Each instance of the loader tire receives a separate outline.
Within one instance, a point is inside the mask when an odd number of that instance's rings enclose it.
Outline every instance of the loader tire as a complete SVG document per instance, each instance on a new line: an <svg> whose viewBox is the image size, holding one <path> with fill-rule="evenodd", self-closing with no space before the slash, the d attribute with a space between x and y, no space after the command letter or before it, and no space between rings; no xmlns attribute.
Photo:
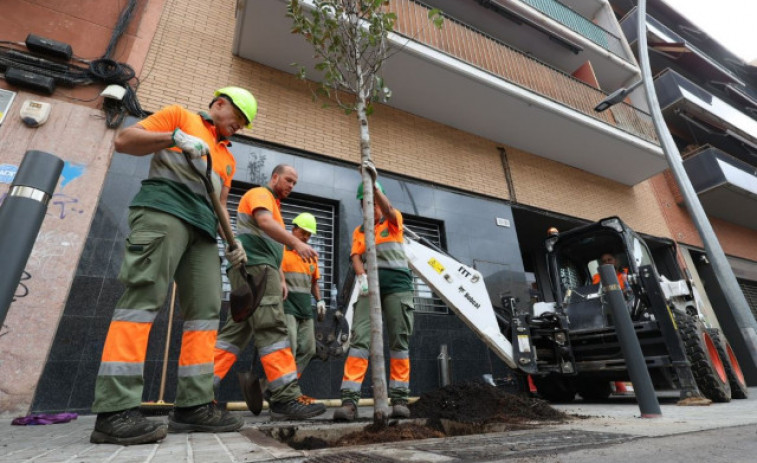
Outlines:
<svg viewBox="0 0 757 463"><path fill-rule="evenodd" d="M707 329L714 342L725 369L726 374L731 388L731 399L748 399L748 390L743 373L736 357L730 345L721 334L718 329Z"/></svg>
<svg viewBox="0 0 757 463"><path fill-rule="evenodd" d="M702 394L714 402L729 402L731 398L731 390L723 362L718 353L716 345L711 335L707 333L701 323L690 315L674 311L679 333L682 338L696 383Z"/></svg>
<svg viewBox="0 0 757 463"><path fill-rule="evenodd" d="M532 379L539 395L544 399L550 402L557 403L569 403L574 401L576 393L575 385L572 380L559 375L551 374L546 376L533 376Z"/></svg>

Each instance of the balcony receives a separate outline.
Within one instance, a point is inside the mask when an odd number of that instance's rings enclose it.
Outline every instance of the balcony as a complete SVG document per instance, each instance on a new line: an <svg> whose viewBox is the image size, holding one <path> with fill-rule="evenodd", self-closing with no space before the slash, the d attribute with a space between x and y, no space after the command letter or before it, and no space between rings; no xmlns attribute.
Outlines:
<svg viewBox="0 0 757 463"><path fill-rule="evenodd" d="M655 79L656 93L667 124L673 134L684 140L698 144L708 143L752 165L757 165L757 121L730 104L701 88L673 70L666 70Z"/></svg>
<svg viewBox="0 0 757 463"><path fill-rule="evenodd" d="M483 34L508 45L566 72L571 73L587 62L591 62L601 89L613 90L626 85L638 76L639 70L630 51L625 49L621 37L623 33L613 34L587 19L592 16L616 25L614 17L602 0L561 0L561 4L553 0L422 0L424 4L440 9L450 16L465 24L471 25Z"/></svg>
<svg viewBox="0 0 757 463"><path fill-rule="evenodd" d="M660 71L665 68L672 67L677 71L685 73L692 73L706 80L727 83L733 83L743 86L747 85L738 76L654 18L647 14L646 22L648 43L651 64L655 71ZM630 45L635 46L638 40L638 10L635 8L622 19L621 27Z"/></svg>
<svg viewBox="0 0 757 463"><path fill-rule="evenodd" d="M757 168L737 159L714 147L707 146L699 152L684 160L684 166L691 181L707 214L757 231L757 215L749 212L757 209Z"/></svg>
<svg viewBox="0 0 757 463"><path fill-rule="evenodd" d="M391 45L397 52L383 67L383 76L394 93L390 105L404 111L632 186L662 171L666 166L649 114L622 103L603 113L594 113L593 108L606 94L475 29L451 18L446 18L442 30L435 29L427 19L427 7L410 0L396 0L391 3L398 16L395 33L390 36ZM300 36L290 34L291 22L285 17L286 2L279 0L257 0L242 3L237 18L234 52L240 56L289 73L294 71L290 64L294 62L313 68L312 49Z"/></svg>
<svg viewBox="0 0 757 463"><path fill-rule="evenodd" d="M603 48L626 60L626 53L624 49L620 38L594 23L573 9L557 0L520 0L549 17L588 39Z"/></svg>

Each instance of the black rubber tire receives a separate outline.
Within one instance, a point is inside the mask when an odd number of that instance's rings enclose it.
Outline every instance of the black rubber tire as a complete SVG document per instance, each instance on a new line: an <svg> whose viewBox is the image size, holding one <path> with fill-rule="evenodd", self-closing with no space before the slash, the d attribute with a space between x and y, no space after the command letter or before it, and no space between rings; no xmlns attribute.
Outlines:
<svg viewBox="0 0 757 463"><path fill-rule="evenodd" d="M745 382L743 374L734 353L729 344L721 334L719 330L713 328L707 330L714 342L725 369L731 390L731 399L748 399L748 387Z"/></svg>
<svg viewBox="0 0 757 463"><path fill-rule="evenodd" d="M675 311L675 317L679 332L685 346L687 358L691 364L692 371L697 385L703 395L714 402L729 402L731 398L731 390L724 367L711 336L705 331L701 323L692 316Z"/></svg>
<svg viewBox="0 0 757 463"><path fill-rule="evenodd" d="M607 400L612 393L612 387L609 381L594 381L590 382L586 381L587 382L580 382L577 386L577 392L584 400L589 402L596 401L602 402Z"/></svg>
<svg viewBox="0 0 757 463"><path fill-rule="evenodd" d="M562 376L554 374L544 376L531 376L539 396L548 401L555 403L569 403L575 400L576 390L573 381Z"/></svg>

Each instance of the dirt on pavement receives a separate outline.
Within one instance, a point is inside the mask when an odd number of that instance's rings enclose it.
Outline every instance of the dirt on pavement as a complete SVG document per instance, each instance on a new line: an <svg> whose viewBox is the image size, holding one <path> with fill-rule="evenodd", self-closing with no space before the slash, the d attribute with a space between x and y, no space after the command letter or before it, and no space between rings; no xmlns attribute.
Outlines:
<svg viewBox="0 0 757 463"><path fill-rule="evenodd" d="M347 434L331 445L336 446L347 446L432 438L487 432L487 426L496 423L506 424L498 430L511 430L537 426L542 423L564 422L569 419L567 415L551 407L546 401L513 394L481 382L472 381L448 386L423 394L416 403L409 405L412 419L427 419L426 424L391 422L389 426L381 427L371 424L360 431Z"/></svg>

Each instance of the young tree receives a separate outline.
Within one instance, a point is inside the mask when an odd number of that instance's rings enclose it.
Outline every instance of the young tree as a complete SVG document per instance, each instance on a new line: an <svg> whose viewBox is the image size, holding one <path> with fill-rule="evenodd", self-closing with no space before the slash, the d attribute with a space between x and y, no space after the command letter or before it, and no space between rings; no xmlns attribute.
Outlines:
<svg viewBox="0 0 757 463"><path fill-rule="evenodd" d="M371 327L371 342L370 359L374 396L374 423L385 424L389 416L382 331L382 321L375 247L373 205L373 186L375 171L372 161L368 118L373 111L373 103L386 100L392 95L379 73L383 64L393 51L389 48L388 35L393 30L397 15L388 10L389 0L289 0L288 15L293 21L293 33L300 34L313 46L316 62L315 69L322 73L322 82L317 88L316 93L333 101L348 114L356 114L360 129L360 149L364 197L363 204L363 220L366 242L366 254ZM429 11L429 17L437 27L441 27L442 17L439 10L434 9ZM303 79L307 76L304 67L300 66L298 75Z"/></svg>

